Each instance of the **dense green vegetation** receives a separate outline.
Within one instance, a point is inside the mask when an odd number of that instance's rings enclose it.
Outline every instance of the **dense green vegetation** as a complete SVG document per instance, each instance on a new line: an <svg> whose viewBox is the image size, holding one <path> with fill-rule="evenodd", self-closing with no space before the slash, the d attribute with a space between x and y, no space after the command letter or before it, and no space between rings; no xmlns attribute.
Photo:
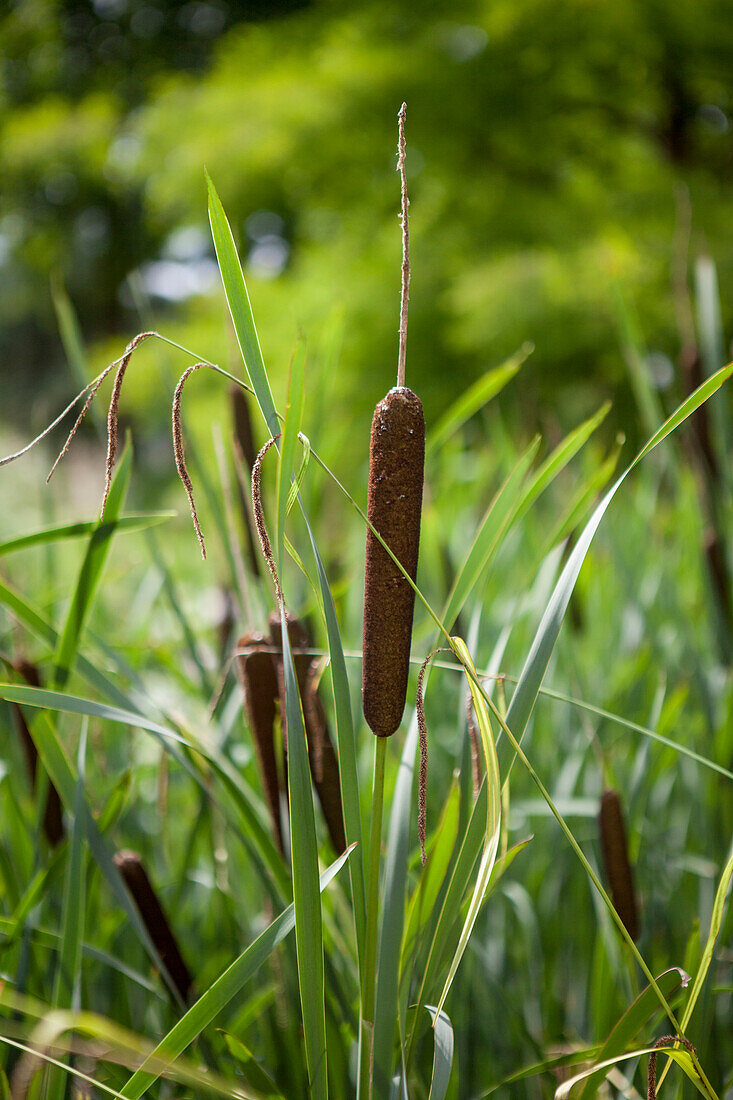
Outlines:
<svg viewBox="0 0 733 1100"><path fill-rule="evenodd" d="M43 484L64 428L1 473L4 520L0 549L0 1096L66 1100L86 1085L94 1096L437 1099L643 1096L651 1044L674 1031L693 1046L659 1058L660 1097L733 1096L732 840L733 684L731 401L729 354L731 26L723 0L598 4L529 2L316 3L18 0L0 14L2 69L0 241L1 455L22 447L142 329L119 392L120 440L103 495L110 372L50 486ZM399 283L395 115L402 98L409 100L408 155L413 275L407 377L426 407L426 468L410 681L402 727L377 751L360 706L366 482L371 410L395 379ZM616 791L625 821L640 934L599 835L601 794ZM286 633L253 523L250 480L254 452L282 430L262 463L261 501L287 608L310 636ZM430 656L424 703L428 750L426 866L418 842L418 669ZM138 852L179 946L182 965L132 899L142 878L127 848ZM208 557L202 561L180 482L184 452ZM606 1068L562 1093L562 1080L608 1057ZM246 441L241 400L247 386L255 449ZM381 766L385 764L384 830L377 829ZM256 650L269 671L253 681L247 663ZM134 1072L162 1039L164 1058ZM263 766L263 738L274 750L274 775Z"/></svg>
<svg viewBox="0 0 733 1100"><path fill-rule="evenodd" d="M716 610L720 598L699 535L708 519L703 483L670 432L732 372L717 374L653 439L658 445L589 519L589 509L619 462L617 450L606 463L591 441L606 410L565 439L538 466L536 442L520 456L502 415L484 400L513 374L492 372L473 410L462 398L427 434L427 483L413 657L421 662L437 639L429 605L470 641L436 660L425 702L429 734L428 863L422 870L414 847L416 730L411 686L406 729L389 740L372 1095L384 1096L404 1057L404 1087L415 1097L452 1095L553 1096L553 1071L612 1056L614 1089L644 1073L637 1056L673 1026L695 1045L682 1067L711 1100L731 1087L729 930L730 816L733 692ZM298 1097L355 1094L360 996L366 981L362 874L372 813L369 763L374 739L357 717L363 522L329 481L314 454L304 469L295 435L302 418L303 348L294 359L277 486L267 482L265 508L289 609L310 620L317 652L331 655L320 687L339 754L347 841L362 839L318 902L316 843L324 866L334 854L312 802L301 714L285 664L293 885L261 799L261 779L229 656L240 628L265 629L273 589L239 549L232 452L225 447L218 473L191 467L209 505L209 561L194 568L195 544L159 538L160 515L129 516L111 544L131 481L130 446L117 464L103 524L93 525L84 550L67 541L88 534L65 526L1 550L19 563L2 589L6 682L2 877L3 1041L15 1089L29 1081L32 1096L63 1097L67 1065L127 1097L139 1096L159 1073L186 1082L194 1094ZM179 997L167 998L159 962L111 860L113 852L131 846L140 852L172 922L194 984L186 1016ZM622 936L591 879L601 873L597 818L601 790L620 791L641 911L639 947ZM277 426L227 228L213 199L213 223L229 304L261 410ZM487 781L475 800L461 663L485 734ZM282 537L290 472L301 471L304 506L315 524L315 545L294 511L287 523L290 560ZM495 865L470 941L458 938L475 877ZM11 731L23 721L40 755L35 793L24 780L23 739ZM169 1032L163 1052L188 1056L129 1077L139 1058ZM572 598L570 624L555 640L593 531L608 505L610 510ZM67 811L63 833L48 823L46 768ZM216 577L222 578L235 610L225 627L211 611ZM428 1015L412 1006L436 1003L443 987L446 999L433 1050ZM346 516L337 554L329 539L335 507ZM328 583L311 551L319 541L332 561ZM483 445L465 434L470 413L481 415ZM306 404L316 400L328 359L314 370ZM695 414L720 458L712 417ZM725 530L731 513L726 482L718 482ZM450 961L466 951L453 983L444 987ZM696 978L683 993L675 966ZM472 681L472 659L490 680ZM116 540L138 542L125 557ZM43 1073L49 1055L61 1063Z"/></svg>

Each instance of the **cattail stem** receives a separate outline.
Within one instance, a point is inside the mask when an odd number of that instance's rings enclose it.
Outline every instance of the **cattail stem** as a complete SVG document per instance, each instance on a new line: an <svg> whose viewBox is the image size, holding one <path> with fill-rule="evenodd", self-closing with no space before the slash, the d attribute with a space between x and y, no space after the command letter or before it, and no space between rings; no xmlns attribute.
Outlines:
<svg viewBox="0 0 733 1100"><path fill-rule="evenodd" d="M404 101L398 115L398 162L397 166L401 180L401 206L402 244L401 293L397 387L405 387L406 353L410 274L409 241L409 227L408 216L409 200L407 194L407 188L405 164L406 154L405 124L407 107Z"/></svg>
<svg viewBox="0 0 733 1100"><path fill-rule="evenodd" d="M367 1100L371 1097L376 980L379 884L386 748L386 738L375 737L375 746L371 830L368 867L366 936L364 962L361 986L362 992L359 1085L359 1100Z"/></svg>

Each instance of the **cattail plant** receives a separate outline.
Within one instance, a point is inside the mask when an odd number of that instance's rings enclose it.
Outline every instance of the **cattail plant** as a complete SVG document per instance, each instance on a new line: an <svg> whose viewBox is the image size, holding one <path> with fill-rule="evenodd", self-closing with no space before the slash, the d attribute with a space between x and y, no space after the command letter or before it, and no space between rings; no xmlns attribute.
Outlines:
<svg viewBox="0 0 733 1100"><path fill-rule="evenodd" d="M408 201L406 191L404 126L406 111L404 103L399 116L398 164L402 181L402 215L403 249L400 331L397 384L376 406L371 429L367 516L371 523L414 582L417 570L424 471L425 426L422 405L416 394L404 385L410 268L409 257ZM364 717L377 737L390 737L399 728L406 700L415 591L371 530L367 530L366 542L362 685Z"/></svg>
<svg viewBox="0 0 733 1100"><path fill-rule="evenodd" d="M285 851L280 809L280 786L274 740L274 727L279 694L277 677L270 644L262 634L248 634L240 638L237 644L237 668L244 695L245 710L254 741L268 807L272 821L276 842L281 853Z"/></svg>
<svg viewBox="0 0 733 1100"><path fill-rule="evenodd" d="M324 709L317 692L316 678L318 670L318 662L310 651L310 641L306 627L298 618L287 615L288 633L303 711L307 739L310 770L331 841L335 851L340 854L346 847L337 756L330 735ZM275 612L268 621L277 674L281 705L280 710L283 728L283 742L287 760L287 729L284 674L282 658L280 616Z"/></svg>
<svg viewBox="0 0 733 1100"><path fill-rule="evenodd" d="M367 932L361 1012L360 1056L360 1096L372 1096L371 1070L375 995L376 937L386 741L400 726L406 700L414 605L414 589L371 529L377 531L414 583L417 571L424 470L425 426L421 400L405 384L406 347L410 273L408 205L405 163L406 150L405 131L406 106L403 102L398 118L398 167L401 183L402 271L397 385L376 406L371 429L367 516L370 524L366 537L362 680L363 712L368 725L376 736L367 904Z"/></svg>
<svg viewBox="0 0 733 1100"><path fill-rule="evenodd" d="M130 893L141 918L181 1000L186 1003L192 984L191 975L183 959L177 942L139 855L131 850L123 850L115 854L114 861Z"/></svg>
<svg viewBox="0 0 733 1100"><path fill-rule="evenodd" d="M600 835L604 866L613 904L629 934L636 941L640 934L638 909L632 869L629 858L625 824L619 794L615 789L608 789L603 792L599 814Z"/></svg>
<svg viewBox="0 0 733 1100"><path fill-rule="evenodd" d="M240 638L237 647L238 676L243 689L245 709L254 740L261 775L278 847L281 853L285 851L280 808L282 798L287 799L287 724L280 616L274 613L269 620L270 639L260 634L249 634ZM310 770L333 847L338 854L346 849L337 758L328 728L324 709L317 693L316 678L318 663L310 651L308 634L302 622L289 614L287 621L289 637L302 705L307 739ZM282 726L283 763L280 775L277 759L275 731L278 703Z"/></svg>

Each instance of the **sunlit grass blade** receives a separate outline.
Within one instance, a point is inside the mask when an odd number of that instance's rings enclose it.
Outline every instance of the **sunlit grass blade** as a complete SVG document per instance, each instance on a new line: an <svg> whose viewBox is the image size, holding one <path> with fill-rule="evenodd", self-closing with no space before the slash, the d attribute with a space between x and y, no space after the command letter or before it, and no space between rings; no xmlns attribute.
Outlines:
<svg viewBox="0 0 733 1100"><path fill-rule="evenodd" d="M305 1047L310 1083L310 1095L317 1100L328 1096L324 969L321 904L318 877L318 856L312 786L305 732L297 681L290 645L285 609L281 607L281 622L288 751L288 779L292 857L293 894L295 910L297 955Z"/></svg>
<svg viewBox="0 0 733 1100"><path fill-rule="evenodd" d="M363 850L357 760L356 740L345 659L333 597L313 532L307 516L302 510L316 566L328 641L332 690L335 710L339 771L345 834L348 845L357 846L349 865L354 920L360 968L363 960L365 935L366 903Z"/></svg>
<svg viewBox="0 0 733 1100"><path fill-rule="evenodd" d="M450 631L474 586L492 558L505 535L516 517L519 506L520 489L536 455L540 441L537 437L523 453L492 501L479 526L468 554L454 582L442 614L443 628Z"/></svg>
<svg viewBox="0 0 733 1100"><path fill-rule="evenodd" d="M659 1005L656 992L648 985L636 998L616 1024L593 1060L599 1063L603 1063L625 1052L630 1044L658 1011ZM657 977L657 983L667 999L671 1000L676 991L688 984L689 978L680 968L674 968ZM606 1077L608 1070L603 1069L587 1077L584 1088L579 1094L581 1100L591 1100L596 1094Z"/></svg>
<svg viewBox="0 0 733 1100"><path fill-rule="evenodd" d="M454 1039L453 1028L449 1018L445 1012L428 1005L426 1008L431 1017L434 1036L434 1052L433 1065L430 1086L429 1100L444 1100L449 1086L453 1062L454 1046Z"/></svg>
<svg viewBox="0 0 733 1100"><path fill-rule="evenodd" d="M517 740L521 739L530 716L580 570L594 536L607 509L626 476L657 446L709 397L720 388L733 371L733 363L718 372L695 391L655 433L630 465L617 479L597 506L579 538L556 585L535 637L507 711L506 724Z"/></svg>
<svg viewBox="0 0 733 1100"><path fill-rule="evenodd" d="M709 932L698 970L695 976L681 1020L681 1026L684 1032L690 1021L711 963L715 945L721 929L729 886L733 875L733 854L731 854L726 864L717 889L714 902Z"/></svg>
<svg viewBox="0 0 733 1100"><path fill-rule="evenodd" d="M107 1060L129 1065L145 1057L150 1047L135 1034L89 1012L72 1013L62 1010L38 1013L37 1003L31 1003L39 1023L25 1042L7 1035L0 1035L0 1043L33 1056L34 1060L63 1071L67 1078L84 1083L103 1095L125 1100L123 1093L98 1078L98 1064L93 1077L77 1065L73 1069L47 1051L52 1050L61 1054L76 1051L92 1054L94 1063ZM260 1092L244 1087L241 1080L233 1080L212 1072L208 1067L201 1067L181 1059L173 1066L160 1065L160 1074L196 1091L195 1095L205 1094L223 1097L227 1100L268 1100ZM30 1003L24 998L10 998L0 993L0 998L11 1004L16 1012L21 1012ZM105 1053L100 1060L100 1046Z"/></svg>
<svg viewBox="0 0 733 1100"><path fill-rule="evenodd" d="M333 599L314 535L306 513L300 504L316 564L327 628L337 726L339 766L346 838L349 844L358 843L351 875L357 941L363 948L365 913L365 898L358 777L356 761L356 746L345 662ZM271 435L280 433L280 424L265 367L242 271L228 222L212 181L207 175L211 227L225 291L244 361L259 405Z"/></svg>
<svg viewBox="0 0 733 1100"><path fill-rule="evenodd" d="M715 1093L707 1090L700 1081L690 1054L685 1050L672 1049L671 1047L657 1048L657 1053L664 1053L679 1065L700 1094L708 1098L712 1095L717 1098ZM595 1072L594 1068L585 1070L569 1079L557 1088L554 1094L554 1100L579 1100L581 1087L589 1076ZM609 1059L595 1068L609 1070L619 1063L653 1053L655 1047L645 1047L640 1049L630 1050Z"/></svg>
<svg viewBox="0 0 733 1100"><path fill-rule="evenodd" d="M544 491L582 448L606 417L611 407L611 402L606 402L596 413L568 434L547 457L533 476L517 512L516 521L520 520Z"/></svg>
<svg viewBox="0 0 733 1100"><path fill-rule="evenodd" d="M305 343L299 339L291 360L286 413L279 451L277 482L276 536L277 560L281 570L283 565L283 555L286 518L295 465L295 457L304 406L305 388Z"/></svg>
<svg viewBox="0 0 733 1100"><path fill-rule="evenodd" d="M85 927L85 896L86 890L83 841L84 837L83 814L88 720L84 719L78 752L77 774L73 812L74 818L69 844L68 862L63 903L62 934L53 998L54 1005L77 1009L80 1003L81 958Z"/></svg>
<svg viewBox="0 0 733 1100"><path fill-rule="evenodd" d="M74 1010L79 1008L81 985L81 949L84 933L86 888L83 849L84 828L83 823L84 782L88 721L84 720L79 746L73 823L69 846L69 856L64 891L61 948L57 962L53 994L53 1007L66 1007ZM56 1068L49 1073L47 1088L49 1100L64 1100L66 1083L63 1071Z"/></svg>
<svg viewBox="0 0 733 1100"><path fill-rule="evenodd" d="M694 274L697 327L705 374L710 376L725 363L725 341L720 304L720 297L716 265L710 256L700 256L696 262ZM724 472L724 483L730 487L731 419L727 404L721 400L716 400L711 409L711 417L715 426L716 453Z"/></svg>
<svg viewBox="0 0 733 1100"><path fill-rule="evenodd" d="M394 1044L397 1026L399 983L399 966L405 914L413 776L418 734L417 721L413 719L406 737L392 799L383 882L383 907L380 927L373 1042L373 1096L387 1095L392 1077Z"/></svg>
<svg viewBox="0 0 733 1100"><path fill-rule="evenodd" d="M298 499L301 489L309 464L311 452L311 447L309 439L301 432L298 437L303 447L303 453L299 467L288 492L286 512L288 516L292 508Z"/></svg>
<svg viewBox="0 0 733 1100"><path fill-rule="evenodd" d="M428 857L417 887L409 903L401 959L401 974L409 973L412 954L424 933L426 925L436 917L435 907L450 866L458 836L460 809L460 789L458 783L453 781L437 826L432 844L428 843Z"/></svg>
<svg viewBox="0 0 733 1100"><path fill-rule="evenodd" d="M291 903L219 977L185 1014L156 1047L149 1060L166 1063L175 1060L215 1018L236 995L295 926L295 907ZM150 1069L143 1065L127 1082L121 1093L125 1100L138 1100L152 1083L162 1075L162 1068ZM347 860L352 849L348 849L320 876L319 891L324 891Z"/></svg>
<svg viewBox="0 0 733 1100"><path fill-rule="evenodd" d="M716 893L714 901L709 932L697 971L679 1023L683 1033L687 1030L710 967L716 942L720 933L727 899L728 891L733 873L733 852L729 857L722 874ZM669 1063L660 1074L659 1083L661 1085L669 1069Z"/></svg>
<svg viewBox="0 0 733 1100"><path fill-rule="evenodd" d="M207 794L208 789L202 777L195 767L170 744L182 744L204 758L235 797L237 806L246 826L250 849L265 866L283 898L289 894L289 880L280 856L252 801L241 776L231 763L213 748L193 740L141 714L63 693L13 684L0 684L0 698L33 706L102 719L145 730L157 738Z"/></svg>
<svg viewBox="0 0 733 1100"><path fill-rule="evenodd" d="M101 524L97 521L65 524L49 527L0 543L0 557L21 550L54 542L86 537L92 535L97 528L110 528L110 533L141 531L175 517L178 513L161 511L152 513L130 514L113 521L107 518Z"/></svg>
<svg viewBox="0 0 733 1100"><path fill-rule="evenodd" d="M451 405L428 435L426 442L426 452L437 450L477 412L496 396L517 373L522 365L534 350L534 344L526 343L502 364L489 370L471 386Z"/></svg>
<svg viewBox="0 0 733 1100"><path fill-rule="evenodd" d="M132 450L129 442L125 447L113 479L106 507L107 522L97 524L90 538L55 654L54 686L62 688L67 682L73 667L82 632L96 593L110 547L114 527L110 526L110 521L116 521L120 516L130 479L132 459Z"/></svg>
<svg viewBox="0 0 733 1100"><path fill-rule="evenodd" d="M501 785L497 755L490 724L488 708L482 694L473 679L468 679L480 734L486 772L487 802L484 837L484 845L475 886L463 927L436 1010L439 1016L465 950L487 890L498 847L501 819ZM453 638L454 646L463 663L475 674L475 669L466 645L460 638Z"/></svg>
<svg viewBox="0 0 733 1100"><path fill-rule="evenodd" d="M79 798L80 819L83 824L86 840L101 871L111 888L117 902L126 914L154 964L168 980L165 968L129 895L114 862L111 851L96 822L85 796L77 795L77 776L62 747L47 714L41 712L32 725L32 732L39 756L52 782L57 789L66 808L72 812Z"/></svg>
<svg viewBox="0 0 733 1100"><path fill-rule="evenodd" d="M208 191L209 215L213 239L226 297L239 345L252 387L271 436L277 435L280 430L273 397L266 371L246 286L230 226L212 180L206 173Z"/></svg>

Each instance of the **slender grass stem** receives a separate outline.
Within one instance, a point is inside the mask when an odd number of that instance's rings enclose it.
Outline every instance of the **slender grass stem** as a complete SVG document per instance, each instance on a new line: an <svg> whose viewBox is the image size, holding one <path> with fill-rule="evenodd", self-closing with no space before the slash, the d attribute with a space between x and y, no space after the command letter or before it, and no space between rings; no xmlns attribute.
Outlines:
<svg viewBox="0 0 733 1100"><path fill-rule="evenodd" d="M375 747L371 829L368 867L366 932L364 966L361 985L362 989L359 1100L368 1100L371 1096L372 1074L372 1060L376 982L379 894L379 879L387 738L375 736Z"/></svg>

